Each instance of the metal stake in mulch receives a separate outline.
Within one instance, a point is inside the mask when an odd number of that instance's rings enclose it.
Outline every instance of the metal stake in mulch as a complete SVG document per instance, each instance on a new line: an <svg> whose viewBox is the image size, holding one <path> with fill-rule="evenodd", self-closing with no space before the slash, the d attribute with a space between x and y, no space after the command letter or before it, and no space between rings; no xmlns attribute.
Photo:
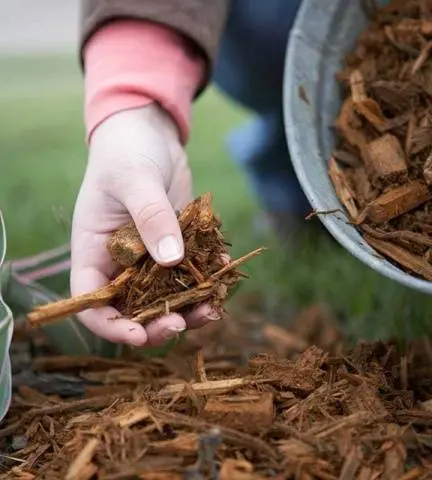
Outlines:
<svg viewBox="0 0 432 480"><path fill-rule="evenodd" d="M3 300L2 293L2 269L6 253L6 232L2 213L0 210L0 422L7 412L11 398L11 383L12 385L11 368L9 355L9 351L13 330L13 317L10 309Z"/></svg>
<svg viewBox="0 0 432 480"><path fill-rule="evenodd" d="M200 435L199 440L198 458L194 465L186 469L185 476L185 480L205 480L205 473L208 472L210 480L218 480L219 476L219 471L217 463L217 453L218 449L222 443L221 430L216 426L205 433Z"/></svg>

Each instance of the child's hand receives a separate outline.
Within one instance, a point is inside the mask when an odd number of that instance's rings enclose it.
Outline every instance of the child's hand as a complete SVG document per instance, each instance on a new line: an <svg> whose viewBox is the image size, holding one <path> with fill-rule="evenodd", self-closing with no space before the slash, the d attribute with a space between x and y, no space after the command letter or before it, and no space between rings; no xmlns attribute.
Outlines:
<svg viewBox="0 0 432 480"><path fill-rule="evenodd" d="M88 165L75 208L72 235L72 257L71 286L73 295L89 292L107 283L117 271L106 248L108 237L114 230L133 219L150 254L158 264L169 266L180 262L184 254L184 245L175 212L191 200L191 175L184 150L179 141L177 129L170 116L154 103L149 106L138 109L124 111L110 117L97 128L92 135ZM114 308L108 307L85 311L80 316L81 321L94 333L110 341L140 346L161 344L186 328L196 328L214 319L208 306L200 306L186 318L173 314L156 320L145 327L126 319L110 320L120 314Z"/></svg>

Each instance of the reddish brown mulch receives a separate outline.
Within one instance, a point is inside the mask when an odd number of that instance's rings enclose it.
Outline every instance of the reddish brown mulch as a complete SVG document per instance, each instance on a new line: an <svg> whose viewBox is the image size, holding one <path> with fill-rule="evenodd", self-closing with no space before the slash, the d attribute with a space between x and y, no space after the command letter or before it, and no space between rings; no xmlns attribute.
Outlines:
<svg viewBox="0 0 432 480"><path fill-rule="evenodd" d="M124 479L169 480L184 479L257 480L270 478L287 479L423 479L432 477L432 348L428 341L413 342L403 353L394 343L361 344L347 352L329 314L320 306L312 306L301 314L288 331L252 313L215 323L200 331L190 332L166 358L150 359L125 358L120 360L61 357L43 353L44 343L39 334L32 333L32 344L38 355L32 359L28 351L28 332L18 331L13 348L16 393L9 415L1 427L1 479Z"/></svg>
<svg viewBox="0 0 432 480"><path fill-rule="evenodd" d="M432 86L432 2L425 0L392 0L389 4L374 10L370 23L358 38L355 47L346 57L343 70L337 75L344 92L344 100L336 122L338 144L329 163L329 173L338 196L346 209L351 221L357 225L366 242L400 268L415 276L432 281L432 111L431 106Z"/></svg>

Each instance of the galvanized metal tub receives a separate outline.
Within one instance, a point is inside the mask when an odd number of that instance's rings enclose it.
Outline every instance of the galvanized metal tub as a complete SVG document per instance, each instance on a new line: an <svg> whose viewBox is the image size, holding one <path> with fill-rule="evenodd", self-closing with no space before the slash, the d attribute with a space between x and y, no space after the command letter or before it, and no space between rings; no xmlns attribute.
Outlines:
<svg viewBox="0 0 432 480"><path fill-rule="evenodd" d="M284 87L284 111L286 135L294 168L301 184L313 208L320 212L343 208L335 193L327 172L327 166L334 143L334 133L331 128L337 116L341 105L341 93L334 74L340 69L345 54L354 46L356 38L367 25L367 18L362 6L361 0L304 0L290 35L286 57ZM347 217L342 212L329 215L319 215L321 221L338 242L357 258L378 272L404 285L426 293L432 293L432 283L409 275L378 255L362 238L356 229L347 223ZM300 94L300 90L304 91L309 102ZM379 4L387 4L387 0L380 0Z"/></svg>

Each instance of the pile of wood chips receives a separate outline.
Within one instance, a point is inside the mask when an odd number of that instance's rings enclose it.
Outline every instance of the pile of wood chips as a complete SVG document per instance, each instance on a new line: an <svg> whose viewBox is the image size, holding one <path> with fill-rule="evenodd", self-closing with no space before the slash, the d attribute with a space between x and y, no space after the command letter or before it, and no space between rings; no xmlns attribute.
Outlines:
<svg viewBox="0 0 432 480"><path fill-rule="evenodd" d="M165 358L143 360L130 355L118 360L56 356L49 352L39 331L18 328L12 347L15 395L9 414L0 427L0 479L17 480L97 479L192 480L337 479L424 479L432 477L432 343L421 340L400 351L394 343L361 344L352 350L345 350L333 320L321 306L311 306L295 320L289 330L265 320L257 314L249 313L192 332Z"/></svg>
<svg viewBox="0 0 432 480"><path fill-rule="evenodd" d="M354 51L346 57L345 68L337 75L346 95L336 124L339 143L329 163L329 172L338 196L349 214L351 221L356 224L367 243L399 267L411 274L427 280L432 280L432 111L432 2L428 0L393 0L387 6L374 9L368 28L359 37Z"/></svg>
<svg viewBox="0 0 432 480"><path fill-rule="evenodd" d="M208 303L216 313L223 314L223 306L230 293L246 275L236 269L240 265L263 252L265 248L259 248L235 260L231 259L227 248L228 244L220 230L221 222L213 210L211 193L206 193L190 202L178 215L178 221L181 229L185 247L184 259L180 264L167 268L156 263L147 250L133 221L120 228L112 234L108 242L107 248L118 269L117 275L106 285L92 292L37 307L26 317L32 326L42 326L87 309L108 305L114 306L121 315L141 324L146 324L164 315L175 312L187 315L197 304Z"/></svg>

